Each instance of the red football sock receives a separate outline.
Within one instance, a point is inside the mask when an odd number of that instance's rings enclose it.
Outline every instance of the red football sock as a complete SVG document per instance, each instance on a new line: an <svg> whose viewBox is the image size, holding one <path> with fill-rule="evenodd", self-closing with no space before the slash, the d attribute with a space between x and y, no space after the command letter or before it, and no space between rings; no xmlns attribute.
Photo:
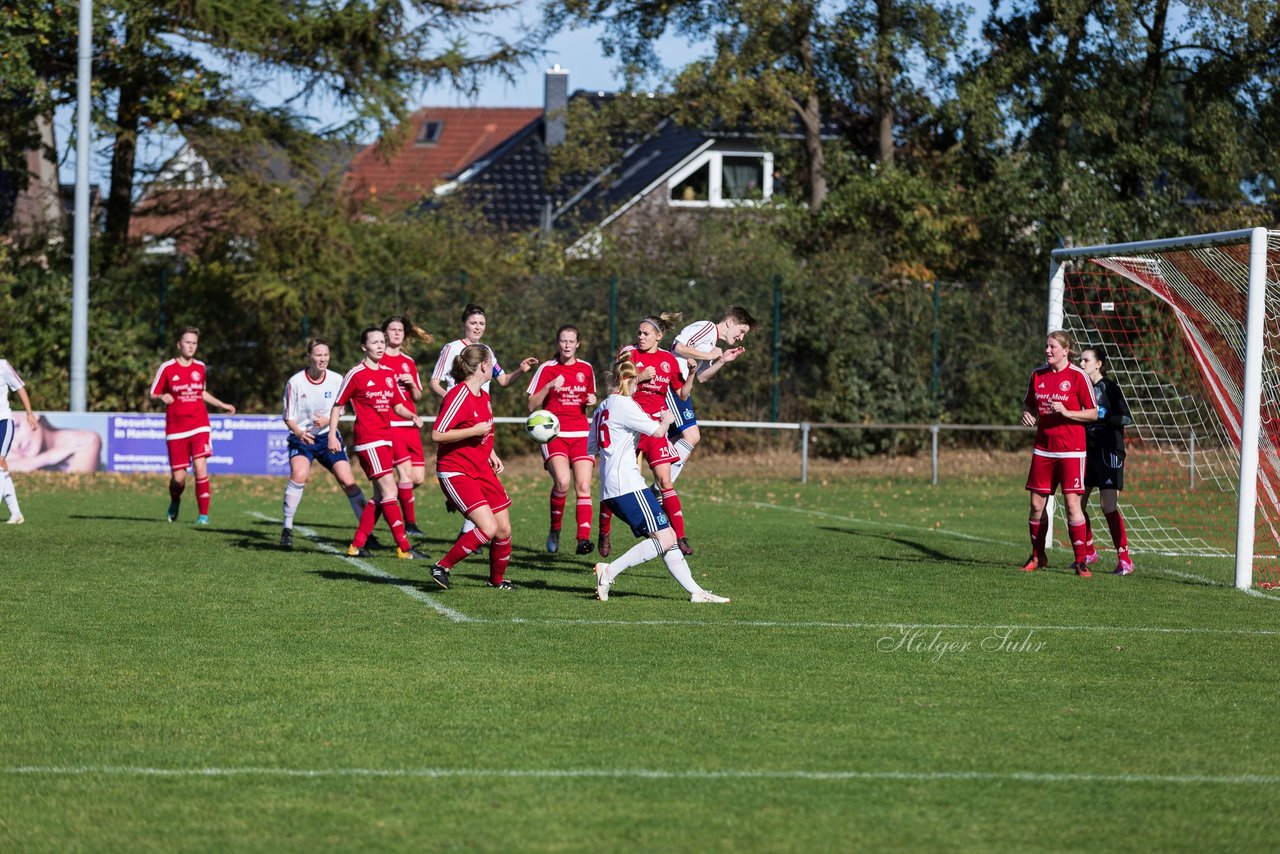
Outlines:
<svg viewBox="0 0 1280 854"><path fill-rule="evenodd" d="M399 505L405 524L416 524L414 490L413 482L401 482L397 484L397 489Z"/></svg>
<svg viewBox="0 0 1280 854"><path fill-rule="evenodd" d="M592 501L590 496L577 497L576 510L577 536L578 540L590 539L591 532L592 510Z"/></svg>
<svg viewBox="0 0 1280 854"><path fill-rule="evenodd" d="M489 582L495 585L499 584L504 580L505 572L508 566L512 550L511 537L493 540L489 552L490 574Z"/></svg>
<svg viewBox="0 0 1280 854"><path fill-rule="evenodd" d="M1118 553L1122 557L1128 558L1128 546L1127 535L1123 518L1121 513L1119 509L1105 514L1112 538Z"/></svg>
<svg viewBox="0 0 1280 854"><path fill-rule="evenodd" d="M1091 555L1096 553L1093 531L1091 525L1091 520L1086 512L1084 515L1086 530L1086 554Z"/></svg>
<svg viewBox="0 0 1280 854"><path fill-rule="evenodd" d="M195 483L198 512L201 515L208 515L211 495L211 489L209 480L207 477L203 479L196 479Z"/></svg>
<svg viewBox="0 0 1280 854"><path fill-rule="evenodd" d="M606 535L611 534L611 526L613 515L612 511L602 500L599 512L599 533Z"/></svg>
<svg viewBox="0 0 1280 854"><path fill-rule="evenodd" d="M363 548L367 542L368 538L374 529L378 517L376 501L368 501L362 511L356 532L352 544L358 548Z"/></svg>
<svg viewBox="0 0 1280 854"><path fill-rule="evenodd" d="M671 489L662 491L662 505L665 512L668 517L674 532L679 539L685 537L685 526L681 503L675 489Z"/></svg>
<svg viewBox="0 0 1280 854"><path fill-rule="evenodd" d="M444 556L437 561L438 565L446 569L450 569L459 561L478 550L481 546L490 541L479 528L475 528L460 535L456 542Z"/></svg>
<svg viewBox="0 0 1280 854"><path fill-rule="evenodd" d="M567 494L566 492L558 491L553 488L550 494L550 530L555 531L561 531L562 523Z"/></svg>
<svg viewBox="0 0 1280 854"><path fill-rule="evenodd" d="M398 546L403 551L410 551L411 545L405 533L405 528L401 511L396 498L387 498L378 502L381 506L381 511Z"/></svg>
<svg viewBox="0 0 1280 854"><path fill-rule="evenodd" d="M1068 522L1068 529L1071 542L1073 549L1075 562L1082 563L1086 560L1088 553L1086 542L1087 532L1087 524L1083 521L1075 523Z"/></svg>
<svg viewBox="0 0 1280 854"><path fill-rule="evenodd" d="M1043 556L1045 551L1048 528L1047 522L1043 519L1037 520L1029 520L1028 524L1031 544L1034 556Z"/></svg>

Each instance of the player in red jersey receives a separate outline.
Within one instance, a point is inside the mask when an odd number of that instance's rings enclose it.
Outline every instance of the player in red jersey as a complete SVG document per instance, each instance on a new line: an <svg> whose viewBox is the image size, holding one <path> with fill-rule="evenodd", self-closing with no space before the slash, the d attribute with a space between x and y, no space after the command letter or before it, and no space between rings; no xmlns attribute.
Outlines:
<svg viewBox="0 0 1280 854"><path fill-rule="evenodd" d="M592 551L591 532L592 503L591 490L594 460L587 448L588 423L586 408L597 403L594 370L590 364L576 357L580 342L578 329L570 323L559 327L556 339L557 357L541 364L536 370L527 389L530 412L543 408L556 415L560 424L560 433L541 448L545 467L554 481L550 497L550 529L546 545L548 552L557 552L568 488L572 476L576 494L577 554L587 554Z"/></svg>
<svg viewBox="0 0 1280 854"><path fill-rule="evenodd" d="M1068 528L1074 554L1072 569L1080 577L1091 577L1087 562L1087 526L1081 498L1085 492L1086 424L1097 420L1098 413L1092 381L1078 365L1070 364L1077 345L1069 333L1058 329L1047 336L1045 350L1046 363L1033 371L1023 403L1022 424L1037 427L1033 458L1026 486L1030 494L1029 529L1033 552L1021 569L1030 572L1047 565L1045 544L1048 527L1044 512L1049 498L1060 485L1067 510Z"/></svg>
<svg viewBox="0 0 1280 854"><path fill-rule="evenodd" d="M414 490L425 481L425 455L420 431L410 421L396 418L392 421L393 455L397 485L397 492L407 535L420 536L423 532L417 527ZM385 320L382 327L386 341L386 350L381 363L393 371L411 409L415 409L424 392L416 362L402 350L407 331L424 344L432 343L433 335L414 324L405 315L395 315Z"/></svg>
<svg viewBox="0 0 1280 854"><path fill-rule="evenodd" d="M687 398L692 386L682 380L678 357L658 346L667 329L682 317L677 313L665 313L660 316L647 316L639 322L634 348L624 351L626 356L638 367L637 384L631 399L656 421L667 408L668 391L674 392L678 398ZM681 552L689 556L693 551L686 536L682 506L671 479L671 464L679 458L666 433L658 436L646 436L638 438L637 449L644 457L653 473L664 511L669 518ZM611 552L609 516L602 512L598 546L603 557Z"/></svg>
<svg viewBox="0 0 1280 854"><path fill-rule="evenodd" d="M196 522L198 526L209 526L209 509L211 494L206 460L211 456L211 428L206 404L218 407L231 415L235 414L235 407L216 398L206 390L206 365L195 357L199 342L199 329L189 326L182 329L177 344L178 357L162 363L151 384L150 397L166 405L166 440L171 472L169 492L172 499L165 518L171 522L176 520L185 486L187 468L191 466L195 477L198 514Z"/></svg>
<svg viewBox="0 0 1280 854"><path fill-rule="evenodd" d="M369 556L365 546L376 522L379 507L397 543L397 558L422 560L428 557L412 547L405 533L403 519L398 505L392 459L392 420L398 418L408 420L418 429L423 422L411 409L393 372L381 364L385 348L385 336L379 328L369 327L361 333L361 348L366 356L345 375L328 419L330 424L338 425L346 403L351 402L355 415L354 446L362 468L372 483L374 499L366 505L347 555L352 556ZM341 449L342 441L337 430L331 430L327 443L329 450L335 453Z"/></svg>
<svg viewBox="0 0 1280 854"><path fill-rule="evenodd" d="M493 415L489 396L484 387L493 372L492 355L484 345L472 344L464 348L456 358L452 370L453 386L446 395L432 429L431 438L437 445L437 476L448 503L464 514L475 526L461 533L452 547L432 569L432 580L443 589L449 589L451 568L459 561L490 543L488 587L512 591L516 586L504 578L511 553L511 525L508 510L511 502L497 476L503 471L503 464L493 448Z"/></svg>

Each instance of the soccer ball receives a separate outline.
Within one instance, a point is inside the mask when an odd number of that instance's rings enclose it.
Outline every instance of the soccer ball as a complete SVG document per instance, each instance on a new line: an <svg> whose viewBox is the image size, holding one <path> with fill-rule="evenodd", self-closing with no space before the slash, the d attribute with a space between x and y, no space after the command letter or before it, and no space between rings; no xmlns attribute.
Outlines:
<svg viewBox="0 0 1280 854"><path fill-rule="evenodd" d="M546 410L537 410L529 415L525 423L526 429L530 437L539 444L545 444L555 437L559 433L560 427L558 417Z"/></svg>

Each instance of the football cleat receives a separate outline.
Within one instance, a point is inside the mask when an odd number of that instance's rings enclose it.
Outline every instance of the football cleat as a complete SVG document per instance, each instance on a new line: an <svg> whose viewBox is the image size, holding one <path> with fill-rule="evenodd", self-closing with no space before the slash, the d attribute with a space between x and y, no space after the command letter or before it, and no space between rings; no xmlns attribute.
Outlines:
<svg viewBox="0 0 1280 854"><path fill-rule="evenodd" d="M175 522L178 516L180 507L180 502L176 501L171 501L171 502L166 513L166 518L168 522Z"/></svg>
<svg viewBox="0 0 1280 854"><path fill-rule="evenodd" d="M446 590L450 588L450 574L449 570L437 564L431 568L431 578L440 588Z"/></svg>
<svg viewBox="0 0 1280 854"><path fill-rule="evenodd" d="M546 542L546 551L553 554L558 551L560 534L560 530L550 530Z"/></svg>
<svg viewBox="0 0 1280 854"><path fill-rule="evenodd" d="M1092 574L1086 563L1082 561L1072 563L1071 568L1078 577L1085 578L1090 578Z"/></svg>
<svg viewBox="0 0 1280 854"><path fill-rule="evenodd" d="M1100 560L1100 556L1096 550L1089 553L1086 557L1085 561L1086 565L1091 565L1098 562Z"/></svg>
<svg viewBox="0 0 1280 854"><path fill-rule="evenodd" d="M611 584L607 575L609 563L596 563L594 567L594 572L597 580L596 591L596 598L600 601L607 601L609 597L609 591Z"/></svg>
<svg viewBox="0 0 1280 854"><path fill-rule="evenodd" d="M197 518L195 525L201 527L206 527L210 526L210 522L208 514L200 514Z"/></svg>
<svg viewBox="0 0 1280 854"><path fill-rule="evenodd" d="M579 555L584 555L589 554L595 549L590 539L580 539L577 541L576 552Z"/></svg>
<svg viewBox="0 0 1280 854"><path fill-rule="evenodd" d="M693 554L693 548L689 543L687 537L682 537L678 539L677 544L679 551L684 555L689 556Z"/></svg>
<svg viewBox="0 0 1280 854"><path fill-rule="evenodd" d="M383 549L382 545L373 534L370 534L366 541L365 548L372 550Z"/></svg>
<svg viewBox="0 0 1280 854"><path fill-rule="evenodd" d="M425 535L423 531L417 527L416 523L405 523L405 534L408 536L420 537Z"/></svg>
<svg viewBox="0 0 1280 854"><path fill-rule="evenodd" d="M1127 558L1121 557L1118 562L1113 574L1120 576L1128 576L1134 573L1135 567L1132 561Z"/></svg>
<svg viewBox="0 0 1280 854"><path fill-rule="evenodd" d="M19 513L14 513L9 518L5 524L18 525L24 524L25 518L23 514Z"/></svg>
<svg viewBox="0 0 1280 854"><path fill-rule="evenodd" d="M293 549L293 533L291 528L286 527L282 529L280 537L279 544L282 548L289 549Z"/></svg>
<svg viewBox="0 0 1280 854"><path fill-rule="evenodd" d="M731 601L729 598L719 596L709 591L704 590L692 594L690 600L693 603L706 603L725 604Z"/></svg>
<svg viewBox="0 0 1280 854"><path fill-rule="evenodd" d="M361 547L352 544L347 547L346 556L353 557L358 557L365 558L370 556L370 553L367 548Z"/></svg>
<svg viewBox="0 0 1280 854"><path fill-rule="evenodd" d="M605 532L599 532L597 540L597 549L601 557L608 557L611 552L610 534Z"/></svg>
<svg viewBox="0 0 1280 854"><path fill-rule="evenodd" d="M505 590L513 590L518 589L514 583L508 580L505 580L495 583L491 581L486 581L485 586L492 589Z"/></svg>
<svg viewBox="0 0 1280 854"><path fill-rule="evenodd" d="M397 547L396 552L397 559L410 560L425 560L429 559L429 555L412 547L406 551Z"/></svg>
<svg viewBox="0 0 1280 854"><path fill-rule="evenodd" d="M1032 553L1021 567L1021 571L1030 572L1046 567L1048 563L1045 555Z"/></svg>

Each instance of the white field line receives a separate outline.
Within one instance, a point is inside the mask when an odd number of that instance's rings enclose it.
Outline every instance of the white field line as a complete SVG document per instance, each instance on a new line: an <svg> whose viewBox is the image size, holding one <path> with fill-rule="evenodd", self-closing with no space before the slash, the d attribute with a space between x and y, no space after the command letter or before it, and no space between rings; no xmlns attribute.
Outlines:
<svg viewBox="0 0 1280 854"><path fill-rule="evenodd" d="M1006 541L979 537L943 528L935 528L834 514L810 509L789 507L758 501L749 501L747 505L760 509L768 509L794 513L856 524L862 524L884 528L947 536L970 541L1016 548L1019 544ZM1209 586L1231 588L1233 584L1218 581L1201 575L1157 567L1142 566L1141 572L1163 575L1197 581ZM1258 598L1274 601L1280 601L1280 596L1260 590L1251 588L1243 592Z"/></svg>
<svg viewBox="0 0 1280 854"><path fill-rule="evenodd" d="M398 577L380 570L362 559L347 556L344 552L325 543L314 530L295 525L294 530L313 542L317 549L326 553L339 556L353 566L366 574L377 577L394 581L399 581ZM475 622L472 618L441 604L432 596L411 585L397 583L392 586L414 599L427 605L442 615L455 622ZM274 517L255 511L249 515L268 521L276 521Z"/></svg>
<svg viewBox="0 0 1280 854"><path fill-rule="evenodd" d="M660 626L687 626L761 628L816 628L884 631L910 629L929 630L956 630L994 632L1017 631L1046 632L1050 631L1164 634L1191 634L1241 636L1280 636L1280 629L1242 629L1189 627L1078 625L982 624L939 624L908 622L857 622L740 620L730 621L702 620L631 620L555 618L510 618L494 622L518 624L559 625ZM477 622L491 622L480 618Z"/></svg>
<svg viewBox="0 0 1280 854"><path fill-rule="evenodd" d="M1215 785L1274 786L1280 782L1280 776L1247 774L1228 775L1135 773L1115 774L1086 772L980 771L818 770L687 769L681 770L635 768L599 769L369 768L208 767L204 768L164 768L121 766L19 766L0 768L4 776L207 778L260 777L295 778L443 779L458 778L517 779L633 779L723 781L750 780L811 781L900 781L907 782L996 781L1085 784Z"/></svg>

